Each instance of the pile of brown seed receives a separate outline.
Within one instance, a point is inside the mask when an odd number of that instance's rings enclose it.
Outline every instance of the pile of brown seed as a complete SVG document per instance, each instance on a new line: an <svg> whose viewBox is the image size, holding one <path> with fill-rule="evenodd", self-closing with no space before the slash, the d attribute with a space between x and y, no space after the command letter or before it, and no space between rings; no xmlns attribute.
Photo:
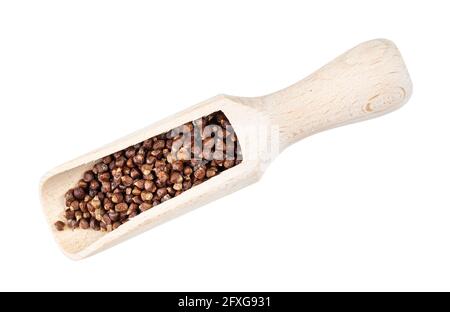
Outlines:
<svg viewBox="0 0 450 312"><path fill-rule="evenodd" d="M165 133L107 156L97 162L91 170L85 172L75 188L69 190L65 195L66 209L64 215L65 221L56 221L55 228L59 231L63 231L66 225L72 229L79 228L106 231L110 232L137 215L162 203L240 163L242 158L238 139L225 115L219 111L191 122Z"/></svg>

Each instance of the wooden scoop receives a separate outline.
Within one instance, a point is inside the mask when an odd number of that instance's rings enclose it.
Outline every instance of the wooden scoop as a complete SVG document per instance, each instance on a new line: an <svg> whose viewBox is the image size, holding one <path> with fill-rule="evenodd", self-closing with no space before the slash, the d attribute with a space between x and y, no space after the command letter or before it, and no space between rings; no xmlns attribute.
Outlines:
<svg viewBox="0 0 450 312"><path fill-rule="evenodd" d="M40 193L44 212L50 225L61 218L65 207L64 195L67 190L73 187L82 176L83 172L91 168L96 160L186 123L216 111L221 111L227 116L237 135L242 148L243 162L238 165L135 217L112 232L105 232L77 229L58 232L52 227L56 240L66 255L73 259L80 259L101 251L144 231L257 181L262 175L266 167L277 153L293 143L312 134L335 127L379 116L398 108L408 100L412 91L412 85L406 67L396 46L388 40L379 39L363 43L348 51L303 80L283 90L261 97L249 98L221 95L212 98L101 148L55 168L45 175L41 182Z"/></svg>

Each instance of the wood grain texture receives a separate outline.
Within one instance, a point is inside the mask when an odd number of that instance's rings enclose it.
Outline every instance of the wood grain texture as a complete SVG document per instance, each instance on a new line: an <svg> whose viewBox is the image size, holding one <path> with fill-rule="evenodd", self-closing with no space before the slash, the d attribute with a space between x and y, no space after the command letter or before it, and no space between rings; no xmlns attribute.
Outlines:
<svg viewBox="0 0 450 312"><path fill-rule="evenodd" d="M101 148L62 165L50 171L41 181L40 192L43 209L57 242L65 254L73 259L80 259L96 253L200 206L233 192L257 181L278 150L268 149L279 144L279 151L305 137L330 128L375 117L391 111L399 107L407 101L412 91L412 85L406 67L398 50L392 42L382 39L377 39L359 45L334 60L303 80L287 88L265 96L253 98L219 95ZM59 232L54 229L53 223L62 217L64 209L64 193L81 178L82 173L98 159L193 120L221 109L231 122L239 138L244 159L242 163L199 185L139 215L110 233L97 232L90 230L67 230Z"/></svg>

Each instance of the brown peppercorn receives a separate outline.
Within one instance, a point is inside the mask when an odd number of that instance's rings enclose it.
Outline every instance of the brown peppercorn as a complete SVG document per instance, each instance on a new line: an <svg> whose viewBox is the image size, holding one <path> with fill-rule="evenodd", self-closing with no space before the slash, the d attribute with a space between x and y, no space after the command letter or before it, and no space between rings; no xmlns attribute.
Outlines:
<svg viewBox="0 0 450 312"><path fill-rule="evenodd" d="M172 196L174 196L176 191L171 187L167 187L166 189L168 194Z"/></svg>
<svg viewBox="0 0 450 312"><path fill-rule="evenodd" d="M74 190L70 190L66 192L65 196L66 202L70 202L74 200L75 200L74 194L73 191Z"/></svg>
<svg viewBox="0 0 450 312"><path fill-rule="evenodd" d="M118 179L120 179L122 176L122 168L114 168L111 172L113 176L113 178Z"/></svg>
<svg viewBox="0 0 450 312"><path fill-rule="evenodd" d="M65 213L65 217L67 220L75 218L75 215L73 211L71 210L66 210Z"/></svg>
<svg viewBox="0 0 450 312"><path fill-rule="evenodd" d="M79 211L75 211L75 219L78 221L82 218L83 214L82 212L78 210Z"/></svg>
<svg viewBox="0 0 450 312"><path fill-rule="evenodd" d="M155 192L156 190L156 186L154 182L152 181L146 180L144 184L144 188L146 191Z"/></svg>
<svg viewBox="0 0 450 312"><path fill-rule="evenodd" d="M91 171L86 171L83 176L83 180L88 183L92 181L94 178L94 173Z"/></svg>
<svg viewBox="0 0 450 312"><path fill-rule="evenodd" d="M108 166L106 164L102 163L97 163L99 164L96 164L94 168L95 168L99 175L100 174L106 172L108 170Z"/></svg>
<svg viewBox="0 0 450 312"><path fill-rule="evenodd" d="M129 158L126 162L126 166L129 168L133 168L135 165L132 158Z"/></svg>
<svg viewBox="0 0 450 312"><path fill-rule="evenodd" d="M181 191L183 188L183 187L182 183L176 183L173 185L173 189L177 191Z"/></svg>
<svg viewBox="0 0 450 312"><path fill-rule="evenodd" d="M124 199L122 194L120 193L114 193L111 198L111 201L116 204L119 203L121 203L123 200Z"/></svg>
<svg viewBox="0 0 450 312"><path fill-rule="evenodd" d="M170 177L170 183L174 184L177 183L182 183L183 179L182 175L177 171L176 171L172 172L172 173Z"/></svg>
<svg viewBox="0 0 450 312"><path fill-rule="evenodd" d="M132 202L133 196L134 195L128 194L124 196L126 197L125 198L124 201L128 204L130 204Z"/></svg>
<svg viewBox="0 0 450 312"><path fill-rule="evenodd" d="M76 199L82 199L84 198L86 193L85 192L83 188L78 187L73 190L73 194Z"/></svg>
<svg viewBox="0 0 450 312"><path fill-rule="evenodd" d="M83 180L80 180L77 185L79 187L84 189L87 188L88 184L88 183Z"/></svg>
<svg viewBox="0 0 450 312"><path fill-rule="evenodd" d="M127 215L131 215L130 214L137 211L139 207L139 205L134 203L133 203L131 204L130 204L128 209L126 213Z"/></svg>
<svg viewBox="0 0 450 312"><path fill-rule="evenodd" d="M133 203L139 204L143 203L143 201L140 195L137 195L133 197L132 200Z"/></svg>
<svg viewBox="0 0 450 312"><path fill-rule="evenodd" d="M101 192L106 193L110 192L112 190L111 185L111 183L109 182L102 182L101 191Z"/></svg>
<svg viewBox="0 0 450 312"><path fill-rule="evenodd" d="M102 182L109 182L111 176L109 172L106 172L102 173L98 175L98 179Z"/></svg>
<svg viewBox="0 0 450 312"><path fill-rule="evenodd" d="M126 186L131 186L133 184L133 180L130 176L126 175L124 176L122 176L121 179L122 184Z"/></svg>
<svg viewBox="0 0 450 312"><path fill-rule="evenodd" d="M87 207L87 203L83 201L79 203L79 208L82 212L86 212L88 211Z"/></svg>
<svg viewBox="0 0 450 312"><path fill-rule="evenodd" d="M106 196L105 193L101 192L100 191L97 195L97 198L101 201L103 201L104 200Z"/></svg>
<svg viewBox="0 0 450 312"><path fill-rule="evenodd" d="M167 189L165 188L161 188L157 189L156 193L158 198L161 198L167 194Z"/></svg>
<svg viewBox="0 0 450 312"><path fill-rule="evenodd" d="M193 186L192 185L191 181L184 181L182 185L183 185L183 189L184 191L189 189Z"/></svg>
<svg viewBox="0 0 450 312"><path fill-rule="evenodd" d="M131 168L130 175L132 179L136 179L140 177L141 175L141 173L135 168L133 168L132 170Z"/></svg>
<svg viewBox="0 0 450 312"><path fill-rule="evenodd" d="M116 205L115 206L115 211L120 212L118 213L123 212L124 212L128 210L128 204L126 203L120 203Z"/></svg>
<svg viewBox="0 0 450 312"><path fill-rule="evenodd" d="M103 163L107 165L111 163L113 161L113 157L110 155L106 156L102 159L102 161Z"/></svg>
<svg viewBox="0 0 450 312"><path fill-rule="evenodd" d="M102 218L102 221L108 225L112 223L110 218L108 214L104 214Z"/></svg>
<svg viewBox="0 0 450 312"><path fill-rule="evenodd" d="M143 148L149 150L151 149L153 145L153 141L150 139L146 140L145 140L142 145Z"/></svg>
<svg viewBox="0 0 450 312"><path fill-rule="evenodd" d="M136 153L136 152L135 148L131 147L130 147L126 149L125 153L125 157L130 158L134 157Z"/></svg>
<svg viewBox="0 0 450 312"><path fill-rule="evenodd" d="M162 198L161 197L161 202L164 202L172 198L171 195L167 194Z"/></svg>
<svg viewBox="0 0 450 312"><path fill-rule="evenodd" d="M88 194L89 194L90 197L94 197L99 193L97 192L99 191L95 190L90 189Z"/></svg>
<svg viewBox="0 0 450 312"><path fill-rule="evenodd" d="M103 215L107 212L104 209L100 208L98 209L96 209L95 212L95 219L98 221L102 221L102 219Z"/></svg>
<svg viewBox="0 0 450 312"><path fill-rule="evenodd" d="M109 217L111 220L111 221L115 222L119 220L119 213L113 210L112 210L108 212Z"/></svg>
<svg viewBox="0 0 450 312"><path fill-rule="evenodd" d="M186 166L183 171L183 172L185 176L189 176L193 173L193 169L189 166Z"/></svg>
<svg viewBox="0 0 450 312"><path fill-rule="evenodd" d="M139 206L139 210L142 212L143 212L150 209L151 207L152 209L152 205L148 203L143 203Z"/></svg>
<svg viewBox="0 0 450 312"><path fill-rule="evenodd" d="M96 231L99 231L100 229L100 225L98 221L96 219L92 218L91 217L90 224L90 228Z"/></svg>
<svg viewBox="0 0 450 312"><path fill-rule="evenodd" d="M125 157L122 156L118 158L118 160L117 158L115 162L116 166L120 168L124 166L126 162L127 161Z"/></svg>
<svg viewBox="0 0 450 312"><path fill-rule="evenodd" d="M134 186L137 187L137 188L142 190L143 189L145 184L145 180L141 180L143 179L139 180L138 180L134 182Z"/></svg>
<svg viewBox="0 0 450 312"><path fill-rule="evenodd" d="M70 210L75 211L79 210L79 202L75 200L76 201L73 201L70 205Z"/></svg>
<svg viewBox="0 0 450 312"><path fill-rule="evenodd" d="M157 160L154 165L155 168L160 170L164 170L165 164L166 166L166 161L164 160Z"/></svg>
<svg viewBox="0 0 450 312"><path fill-rule="evenodd" d="M99 181L98 181L94 179L94 180L91 181L89 185L90 190L98 190L100 188L100 184Z"/></svg>
<svg viewBox="0 0 450 312"><path fill-rule="evenodd" d="M194 176L197 180L201 180L204 179L205 175L206 175L206 171L204 167L200 167L194 172Z"/></svg>
<svg viewBox="0 0 450 312"><path fill-rule="evenodd" d="M143 191L140 195L141 195L142 200L147 201L151 201L153 197L153 194L152 193L147 191Z"/></svg>
<svg viewBox="0 0 450 312"><path fill-rule="evenodd" d="M160 172L158 172L157 177L160 182L164 184L165 183L166 183L169 178L168 174L166 172L162 171Z"/></svg>
<svg viewBox="0 0 450 312"><path fill-rule="evenodd" d="M210 167L212 168L208 168L206 172L206 177L209 178L210 178L216 175L218 170L217 169L216 167Z"/></svg>
<svg viewBox="0 0 450 312"><path fill-rule="evenodd" d="M101 207L101 202L99 198L97 197L99 196L95 196L90 202L90 203L94 209L97 209Z"/></svg>
<svg viewBox="0 0 450 312"><path fill-rule="evenodd" d="M94 213L95 211L95 209L90 202L86 204L87 209L90 213Z"/></svg>
<svg viewBox="0 0 450 312"><path fill-rule="evenodd" d="M113 230L117 229L121 224L120 222L114 222L112 226Z"/></svg>
<svg viewBox="0 0 450 312"><path fill-rule="evenodd" d="M172 162L172 170L180 172L184 171L183 170L183 161L179 160Z"/></svg>
<svg viewBox="0 0 450 312"><path fill-rule="evenodd" d="M88 229L90 225L89 224L88 220L84 218L83 218L81 219L80 220L79 225L81 229Z"/></svg>
<svg viewBox="0 0 450 312"><path fill-rule="evenodd" d="M157 159L155 156L151 155L151 154L150 152L147 156L146 160L146 164L153 165L154 165Z"/></svg>
<svg viewBox="0 0 450 312"><path fill-rule="evenodd" d="M57 231L63 231L65 226L65 223L61 221L58 221L54 223L54 225Z"/></svg>
<svg viewBox="0 0 450 312"><path fill-rule="evenodd" d="M142 165L140 169L141 169L143 175L146 176L150 175L153 168L153 165L147 164L143 164L145 165Z"/></svg>
<svg viewBox="0 0 450 312"><path fill-rule="evenodd" d="M164 140L158 140L154 142L153 147L154 150L159 150L164 148L166 144Z"/></svg>
<svg viewBox="0 0 450 312"><path fill-rule="evenodd" d="M108 211L113 209L114 207L114 205L111 200L107 198L107 199L104 200L104 205L103 203L104 209Z"/></svg>
<svg viewBox="0 0 450 312"><path fill-rule="evenodd" d="M143 164L145 160L143 155L141 154L137 154L137 155L133 157L133 161L137 166L138 164L138 166Z"/></svg>

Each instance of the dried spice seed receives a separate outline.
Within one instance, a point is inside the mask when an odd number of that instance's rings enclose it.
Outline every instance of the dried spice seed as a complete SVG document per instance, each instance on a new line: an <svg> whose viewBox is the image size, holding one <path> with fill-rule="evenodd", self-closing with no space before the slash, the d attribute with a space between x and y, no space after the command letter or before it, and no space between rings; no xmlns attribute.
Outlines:
<svg viewBox="0 0 450 312"><path fill-rule="evenodd" d="M193 173L193 169L189 166L186 166L183 171L183 172L185 176L189 176Z"/></svg>
<svg viewBox="0 0 450 312"><path fill-rule="evenodd" d="M81 219L79 225L81 229L88 229L89 227L90 226L88 221L86 220L88 219L83 219L85 218Z"/></svg>
<svg viewBox="0 0 450 312"><path fill-rule="evenodd" d="M177 191L181 191L183 188L183 187L182 183L176 183L173 185L173 189Z"/></svg>
<svg viewBox="0 0 450 312"><path fill-rule="evenodd" d="M109 212L108 213L109 217L111 220L111 221L115 222L119 220L119 213L115 211L111 211Z"/></svg>
<svg viewBox="0 0 450 312"><path fill-rule="evenodd" d="M157 188L156 194L158 198L161 198L167 194L167 189L165 188L159 188L158 190Z"/></svg>
<svg viewBox="0 0 450 312"><path fill-rule="evenodd" d="M177 183L182 183L183 179L182 175L177 171L176 171L172 173L170 177L170 183L174 184Z"/></svg>
<svg viewBox="0 0 450 312"><path fill-rule="evenodd" d="M121 181L124 186L131 186L133 183L133 178L132 180L131 176L126 175L121 177Z"/></svg>
<svg viewBox="0 0 450 312"><path fill-rule="evenodd" d="M194 176L197 180L201 180L204 179L205 175L206 175L206 171L205 168L201 167L200 167L194 172Z"/></svg>
<svg viewBox="0 0 450 312"><path fill-rule="evenodd" d="M150 192L145 191L141 193L141 197L143 201L151 201L153 198L153 194Z"/></svg>
<svg viewBox="0 0 450 312"><path fill-rule="evenodd" d="M218 171L216 167L211 167L213 168L209 168L206 172L206 177L209 178L210 178L216 175L217 171Z"/></svg>
<svg viewBox="0 0 450 312"><path fill-rule="evenodd" d="M79 202L75 200L76 201L73 201L70 205L70 209L73 211L79 210Z"/></svg>
<svg viewBox="0 0 450 312"><path fill-rule="evenodd" d="M124 212L128 210L128 204L124 203L120 203L115 206L115 211L120 212Z"/></svg>
<svg viewBox="0 0 450 312"><path fill-rule="evenodd" d="M77 185L79 188L83 188L83 189L87 187L88 183L83 180L80 180Z"/></svg>
<svg viewBox="0 0 450 312"><path fill-rule="evenodd" d="M184 161L179 160L172 162L172 170L180 172L182 172L184 167L183 162Z"/></svg>
<svg viewBox="0 0 450 312"><path fill-rule="evenodd" d="M90 228L96 231L99 231L100 230L100 226L98 221L92 218L91 217L90 224Z"/></svg>
<svg viewBox="0 0 450 312"><path fill-rule="evenodd" d="M57 231L63 231L65 226L65 223L61 221L58 221L54 223L54 225Z"/></svg>
<svg viewBox="0 0 450 312"><path fill-rule="evenodd" d="M144 184L144 189L147 191L149 191L153 193L156 191L156 186L154 182L152 181L146 180Z"/></svg>
<svg viewBox="0 0 450 312"><path fill-rule="evenodd" d="M93 172L91 171L86 171L83 176L83 180L88 183L92 181L95 177Z"/></svg>
<svg viewBox="0 0 450 312"><path fill-rule="evenodd" d="M89 189L92 190L98 190L100 187L100 183L96 180L92 180L89 185Z"/></svg>
<svg viewBox="0 0 450 312"><path fill-rule="evenodd" d="M114 193L111 198L111 201L116 204L122 202L124 198L123 194L121 193Z"/></svg>
<svg viewBox="0 0 450 312"><path fill-rule="evenodd" d="M108 170L108 166L104 163L100 163L96 164L94 168L95 168L99 175L100 174L106 172Z"/></svg>
<svg viewBox="0 0 450 312"><path fill-rule="evenodd" d="M141 171L144 176L146 176L150 175L153 168L153 165L147 164L145 164L141 166Z"/></svg>
<svg viewBox="0 0 450 312"><path fill-rule="evenodd" d="M116 229L137 215L146 211L219 174L223 171L239 164L242 160L242 153L236 136L226 116L220 111L185 124L172 130L154 137L102 158L89 170L84 173L73 189L67 191L64 197L66 208L62 216L68 221L57 224L63 231L65 225L72 229L90 229L97 231L109 232Z"/></svg>
<svg viewBox="0 0 450 312"><path fill-rule="evenodd" d="M106 172L102 173L98 175L98 179L102 182L109 182L111 176L109 172Z"/></svg>
<svg viewBox="0 0 450 312"><path fill-rule="evenodd" d="M143 212L150 209L151 207L152 209L152 205L148 203L143 203L139 206L139 210L142 212Z"/></svg>
<svg viewBox="0 0 450 312"><path fill-rule="evenodd" d="M76 199L82 199L84 198L86 193L85 192L83 188L78 187L73 190L73 194Z"/></svg>

